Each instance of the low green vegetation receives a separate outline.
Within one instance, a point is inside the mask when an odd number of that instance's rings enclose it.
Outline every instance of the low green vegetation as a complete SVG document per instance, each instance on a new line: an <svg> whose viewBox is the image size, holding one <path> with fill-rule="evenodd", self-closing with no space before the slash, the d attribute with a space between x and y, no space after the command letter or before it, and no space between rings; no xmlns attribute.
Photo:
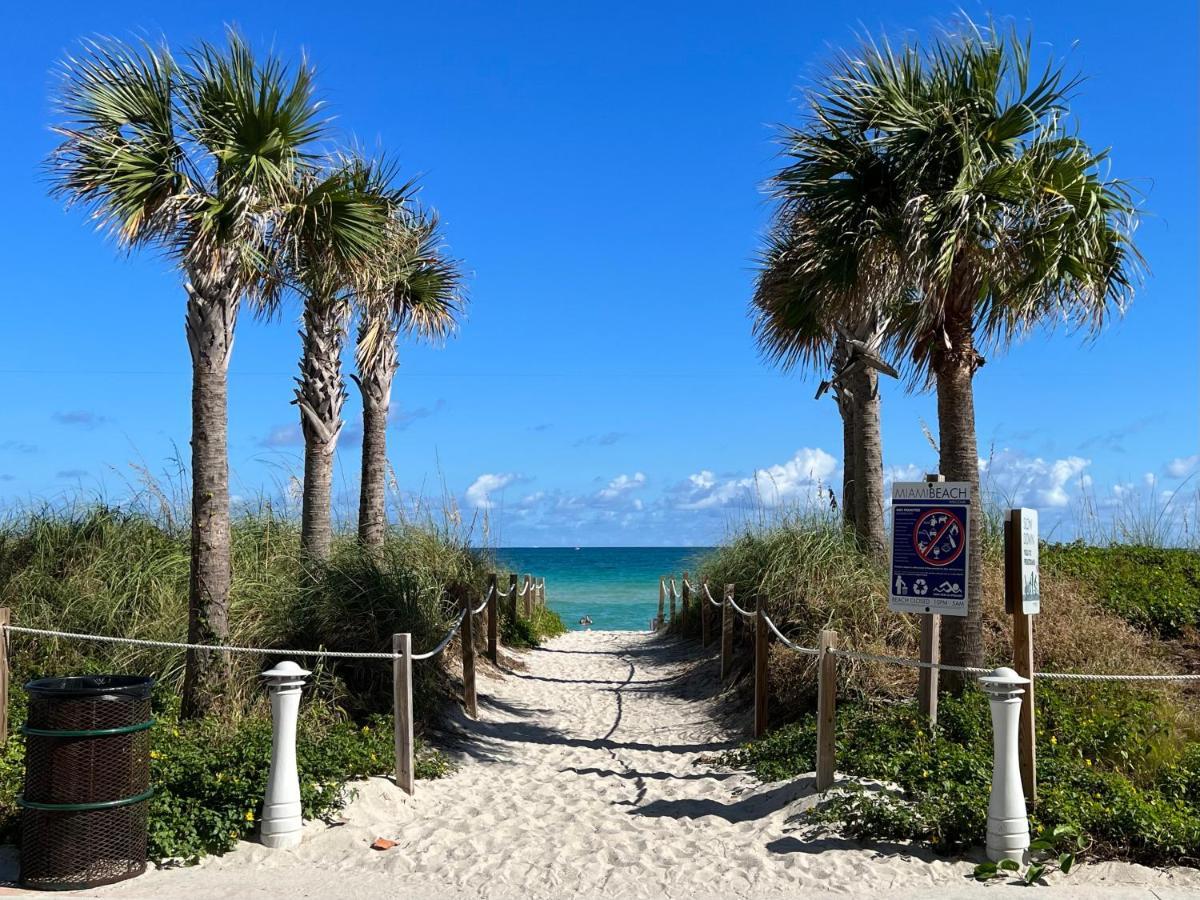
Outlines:
<svg viewBox="0 0 1200 900"><path fill-rule="evenodd" d="M1126 858L1149 864L1190 862L1200 856L1200 742L1177 722L1177 708L1169 695L1110 686L1042 687L1038 700L1039 802L1030 819L1034 830L1067 826L1086 836L1089 855ZM987 701L981 692L971 691L960 698L944 697L936 729L922 726L914 703L849 703L837 709L837 759L839 772L885 784L880 790L858 786L833 797L810 813L810 820L861 840L922 841L947 854L984 844L992 762L991 727ZM814 769L816 742L816 718L811 714L727 755L728 764L752 769L763 780L790 779Z"/></svg>
<svg viewBox="0 0 1200 900"><path fill-rule="evenodd" d="M1043 565L1048 569L1090 584L1105 607L1138 627L1151 630L1164 637L1176 637L1188 627L1200 627L1200 551L1192 549L1118 545L1099 547L1076 543L1046 545L1042 551Z"/></svg>
<svg viewBox="0 0 1200 900"><path fill-rule="evenodd" d="M1042 683L1038 687L1039 801L1032 824L1048 835L1058 828L1083 836L1088 856L1129 858L1147 863L1194 863L1200 856L1200 719L1188 695L1173 688L1154 689L1101 683ZM976 690L942 700L938 727L923 727L914 706L916 673L900 667L844 661L839 663L838 772L886 784L886 788L859 787L831 797L814 812L812 820L859 839L923 841L946 853L983 843L992 763L991 726L986 698ZM713 585L734 583L739 604L751 609L764 602L773 620L796 642L814 647L822 627L839 631L839 646L910 657L917 653L916 619L887 612L886 574L859 553L852 537L827 517L795 516L774 525L749 528L707 557L700 572ZM1037 619L1036 667L1044 671L1155 673L1171 670L1159 641L1138 626L1144 621L1111 603L1113 586L1127 584L1128 609L1149 608L1147 594L1132 590L1134 570L1153 583L1178 586L1171 596L1186 598L1196 562L1186 552L1067 545L1047 548L1042 576L1043 612ZM814 769L816 671L811 659L774 644L768 662L774 731L726 757L729 764L749 768L766 781L792 778ZM985 544L985 649L989 664L1008 664L1008 624L1003 613L1001 566L994 535ZM678 627L692 634L699 626L695 608ZM736 657L748 663L752 656L747 646ZM748 627L737 638L750 641Z"/></svg>
<svg viewBox="0 0 1200 900"><path fill-rule="evenodd" d="M409 632L418 653L438 643L457 617L454 597L483 598L491 560L458 535L431 522L393 528L378 553L364 554L350 535L337 538L330 564L310 571L302 565L297 524L265 507L234 521L231 643L247 647L390 651L392 633ZM142 674L156 679L153 775L156 791L151 807L151 856L190 860L227 850L256 828L269 762L271 724L260 673L268 662L258 654L235 655L231 694L220 716L181 722L178 711L183 655L174 650L13 634L11 642L11 738L0 763L0 837L16 837L15 795L21 788L24 747L17 729L23 720L24 693L18 687L32 677L110 672ZM186 640L189 535L169 517L94 505L66 511L45 510L14 517L0 525L0 606L10 606L14 624L64 631L171 641ZM314 672L303 703L298 749L305 818L326 818L346 803L349 780L393 771L391 664L386 660L298 659ZM418 725L435 720L441 704L458 690L437 659L414 665L414 701ZM507 644L528 647L566 628L553 611L539 610L532 621L505 622ZM445 756L424 748L418 755L417 777L435 777L448 770ZM485 646L486 629L476 629L478 647Z"/></svg>

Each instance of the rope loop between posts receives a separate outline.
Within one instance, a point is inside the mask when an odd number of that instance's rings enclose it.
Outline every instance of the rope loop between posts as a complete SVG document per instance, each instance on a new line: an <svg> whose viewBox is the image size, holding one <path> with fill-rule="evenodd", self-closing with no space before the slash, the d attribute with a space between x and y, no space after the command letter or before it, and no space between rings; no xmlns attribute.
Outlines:
<svg viewBox="0 0 1200 900"><path fill-rule="evenodd" d="M411 660L416 661L425 660L437 655L448 645L460 628L467 614L467 610L465 609L460 612L457 620L443 640L433 649L425 653L412 655Z"/></svg>
<svg viewBox="0 0 1200 900"><path fill-rule="evenodd" d="M784 645L796 652L807 655L820 655L820 650L816 648L810 648L801 646L796 644L784 636L769 616L764 616L766 623L769 628Z"/></svg>
<svg viewBox="0 0 1200 900"><path fill-rule="evenodd" d="M828 648L828 652L839 658L851 659L870 662L880 662L914 668L933 669L970 674L987 674L991 669L972 667L963 667L893 656L872 654L858 651Z"/></svg>
<svg viewBox="0 0 1200 900"><path fill-rule="evenodd" d="M723 603L714 599L707 583L708 582L703 583L703 588L709 602L713 605L719 608L723 606Z"/></svg>
<svg viewBox="0 0 1200 900"><path fill-rule="evenodd" d="M755 618L756 613L752 611L748 611L741 608L731 596L728 600L733 609L742 615L747 618Z"/></svg>

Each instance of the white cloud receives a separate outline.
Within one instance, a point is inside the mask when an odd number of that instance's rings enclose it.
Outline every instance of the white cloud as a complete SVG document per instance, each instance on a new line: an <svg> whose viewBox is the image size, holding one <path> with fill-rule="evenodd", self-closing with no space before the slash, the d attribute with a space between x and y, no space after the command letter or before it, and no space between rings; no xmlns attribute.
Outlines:
<svg viewBox="0 0 1200 900"><path fill-rule="evenodd" d="M677 505L683 509L702 510L759 503L771 507L806 498L814 498L819 486L828 486L833 475L839 470L839 463L832 455L819 448L802 448L787 462L756 470L751 476L719 480L711 470L703 470L690 476L673 490Z"/></svg>
<svg viewBox="0 0 1200 900"><path fill-rule="evenodd" d="M1166 464L1165 469L1167 476L1174 478L1182 478L1192 474L1200 467L1200 454L1196 454L1186 457L1175 458Z"/></svg>
<svg viewBox="0 0 1200 900"><path fill-rule="evenodd" d="M644 486L646 482L646 476L640 471L631 476L622 473L610 481L606 487L597 492L596 498L603 501L614 500L631 491L636 490Z"/></svg>
<svg viewBox="0 0 1200 900"><path fill-rule="evenodd" d="M990 461L981 461L980 470L987 477L988 487L1006 501L1015 505L1031 505L1044 508L1064 508L1070 503L1068 488L1088 478L1083 472L1091 463L1090 459L1074 456L1048 461L1040 457L1031 457L1007 448L993 455Z"/></svg>
<svg viewBox="0 0 1200 900"><path fill-rule="evenodd" d="M477 477L475 481L468 487L465 493L467 503L471 506L478 509L491 509L494 505L490 495L501 490L518 480L519 476L512 473L484 473Z"/></svg>

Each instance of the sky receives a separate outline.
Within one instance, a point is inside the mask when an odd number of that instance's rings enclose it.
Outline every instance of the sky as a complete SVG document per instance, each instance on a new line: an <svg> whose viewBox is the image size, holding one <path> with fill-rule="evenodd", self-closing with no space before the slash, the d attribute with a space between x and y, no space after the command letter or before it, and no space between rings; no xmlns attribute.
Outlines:
<svg viewBox="0 0 1200 900"><path fill-rule="evenodd" d="M1043 537L1072 538L1131 511L1181 516L1200 481L1197 268L1197 9L1188 2L998 3L877 2L773 3L358 3L344 16L325 4L26 3L8 12L0 61L0 99L6 125L0 155L8 179L0 236L5 277L0 314L0 508L129 496L147 476L174 483L188 450L190 376L181 279L167 261L150 253L122 255L80 213L49 197L40 164L54 144L53 68L85 36L163 35L179 49L235 23L256 46L312 59L341 140L391 152L442 216L451 251L468 271L469 314L458 336L440 347L403 344L388 451L399 495L458 510L465 524L506 545L707 545L750 517L806 503L840 479L841 427L834 403L813 399L820 372L778 373L759 357L749 331L753 260L771 209L761 187L778 164L776 126L799 121L803 92L836 48L854 45L856 32L928 35L960 9L1032 28L1035 45L1087 76L1071 109L1082 137L1112 149L1112 175L1132 181L1144 194L1139 243L1151 270L1126 317L1089 344L1073 334L1040 332L989 359L976 378L977 430L985 482L1001 502L1040 509ZM272 323L242 314L230 372L230 455L236 501L287 500L301 470L298 413L290 404L300 345L294 304ZM935 470L936 399L891 381L882 387L884 457L890 480ZM356 509L359 402L352 384L334 489L340 516Z"/></svg>

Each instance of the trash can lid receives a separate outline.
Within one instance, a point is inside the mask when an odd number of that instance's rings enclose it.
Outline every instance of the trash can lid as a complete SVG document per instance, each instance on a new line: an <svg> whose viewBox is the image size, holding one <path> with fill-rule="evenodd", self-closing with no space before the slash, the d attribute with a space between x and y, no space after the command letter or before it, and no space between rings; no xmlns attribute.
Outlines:
<svg viewBox="0 0 1200 900"><path fill-rule="evenodd" d="M28 682L24 687L30 695L45 699L65 699L106 695L116 695L133 699L142 699L149 697L155 679L146 676L126 675L100 675L94 676L56 677L38 679Z"/></svg>

